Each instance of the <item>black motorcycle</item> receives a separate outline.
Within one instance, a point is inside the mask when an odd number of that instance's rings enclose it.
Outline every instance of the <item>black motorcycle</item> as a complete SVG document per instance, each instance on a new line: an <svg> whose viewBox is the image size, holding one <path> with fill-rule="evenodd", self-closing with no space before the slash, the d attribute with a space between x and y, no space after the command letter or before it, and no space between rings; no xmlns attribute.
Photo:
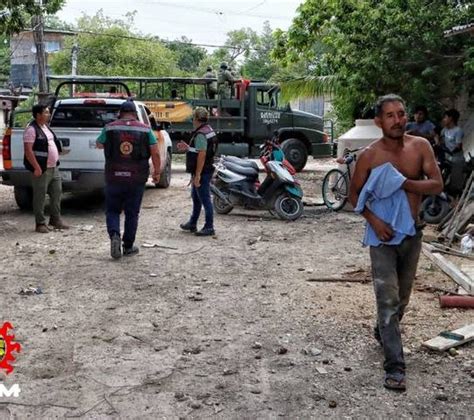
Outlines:
<svg viewBox="0 0 474 420"><path fill-rule="evenodd" d="M469 157L466 161L462 153L454 154L445 151L442 159L438 161L443 180L444 186L443 192L437 195L429 196L424 199L421 206L421 216L424 221L431 224L437 224L441 222L449 212L455 199L460 196L464 188L468 178L474 169L474 157L469 152Z"/></svg>

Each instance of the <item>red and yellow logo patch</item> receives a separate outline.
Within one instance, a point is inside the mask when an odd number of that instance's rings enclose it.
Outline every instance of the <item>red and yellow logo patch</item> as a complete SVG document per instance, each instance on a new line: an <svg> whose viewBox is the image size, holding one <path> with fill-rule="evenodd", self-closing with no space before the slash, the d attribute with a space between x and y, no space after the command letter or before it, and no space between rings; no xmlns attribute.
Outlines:
<svg viewBox="0 0 474 420"><path fill-rule="evenodd" d="M5 322L0 330L0 371L1 369L5 370L6 374L9 374L13 372L14 368L10 363L13 362L17 359L13 356L13 352L21 352L21 344L14 342L15 336L7 334L9 330L13 329L13 326L9 322Z"/></svg>
<svg viewBox="0 0 474 420"><path fill-rule="evenodd" d="M123 155L127 155L127 156L131 154L133 150L133 144L127 141L123 141L120 145L120 151Z"/></svg>

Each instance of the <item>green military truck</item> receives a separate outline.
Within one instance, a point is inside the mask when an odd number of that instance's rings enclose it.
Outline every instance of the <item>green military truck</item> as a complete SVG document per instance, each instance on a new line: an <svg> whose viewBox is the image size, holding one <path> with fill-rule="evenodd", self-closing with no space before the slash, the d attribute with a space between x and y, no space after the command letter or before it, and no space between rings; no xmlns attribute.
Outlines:
<svg viewBox="0 0 474 420"><path fill-rule="evenodd" d="M164 77L108 77L86 76L49 76L50 83L59 80L80 81L93 80L99 82L117 82L117 88L111 94L119 94L120 83L125 83L133 93L137 100L143 101L155 116L157 121L165 125L175 147L177 141L189 139L192 132L192 109L198 106L206 107L210 113L210 123L219 136L219 154L255 157L259 155L259 146L277 130L286 157L299 172L303 169L309 156L318 157L327 157L332 155L332 146L323 128L323 117L290 108L290 104L282 102L279 86L259 81L239 80L233 85L230 99L210 98L208 85L218 80L207 78Z"/></svg>

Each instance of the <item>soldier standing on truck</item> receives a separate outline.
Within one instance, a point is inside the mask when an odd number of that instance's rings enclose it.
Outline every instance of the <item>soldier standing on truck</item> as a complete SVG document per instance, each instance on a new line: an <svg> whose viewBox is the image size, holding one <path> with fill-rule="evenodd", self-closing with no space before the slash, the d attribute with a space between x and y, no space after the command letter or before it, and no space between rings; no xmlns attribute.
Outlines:
<svg viewBox="0 0 474 420"><path fill-rule="evenodd" d="M149 174L149 159L151 155L154 169L153 178L154 183L159 183L161 162L156 138L151 128L138 121L136 105L131 101L126 101L120 106L119 119L106 125L97 139L97 148L104 149L105 159L105 170L106 184L105 189L107 230L111 241L111 257L118 260L122 255L121 241L123 241L123 256L131 256L139 253L139 248L134 245L138 223L138 218L142 199L145 187ZM123 209L125 215L124 236L121 238L120 217Z"/></svg>
<svg viewBox="0 0 474 420"><path fill-rule="evenodd" d="M206 88L206 92L209 100L210 99L215 99L215 95L217 94L217 82L214 80L207 83ZM212 69L212 67L208 66L204 75L204 78L210 79L214 79L217 77Z"/></svg>
<svg viewBox="0 0 474 420"><path fill-rule="evenodd" d="M220 66L220 70L219 70L217 83L219 96L220 99L229 99L231 96L231 88L235 80L231 73L228 69L228 66L226 62L222 62Z"/></svg>
<svg viewBox="0 0 474 420"><path fill-rule="evenodd" d="M33 106L32 111L32 115L34 119L28 126L24 133L23 139L24 143L24 165L32 174L33 208L36 224L36 232L41 233L48 233L49 229L47 225L44 210L46 194L50 195L50 216L49 225L56 229L69 229L69 226L62 221L61 216L61 208L62 182L58 167L59 163L59 155L63 153L61 144L53 131L49 128L48 124L51 115L47 106L38 104Z"/></svg>

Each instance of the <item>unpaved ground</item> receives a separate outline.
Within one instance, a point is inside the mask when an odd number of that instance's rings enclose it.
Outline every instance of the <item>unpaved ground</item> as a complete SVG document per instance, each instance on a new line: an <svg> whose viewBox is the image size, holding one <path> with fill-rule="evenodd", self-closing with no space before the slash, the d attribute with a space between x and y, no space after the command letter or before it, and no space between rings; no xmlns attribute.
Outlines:
<svg viewBox="0 0 474 420"><path fill-rule="evenodd" d="M456 357L425 352L419 344L440 332L474 322L472 312L440 309L435 293L415 291L403 324L403 338L407 350L408 392L399 395L382 388L381 352L370 334L375 310L371 283L307 281L329 277L364 279L369 267L368 252L359 245L364 223L352 213L332 213L321 207L307 207L303 218L293 223L280 222L264 212L237 211L216 218L217 238L199 238L181 232L178 227L191 211L185 173L176 172L169 190L148 189L145 195L137 243L155 243L169 248L141 248L139 256L114 262L110 259L101 200L69 197L64 203L64 218L74 226L70 231L41 235L33 232L33 215L16 210L11 189L0 186L0 236L2 244L0 306L0 322L11 321L23 350L17 358L15 371L4 382L21 384L20 398L0 398L0 418L204 418L232 419L277 418L467 418L473 415L473 344L462 347ZM453 284L422 256L416 284L453 288ZM306 171L303 175L305 193L314 203L323 172ZM29 285L43 287L44 295L22 296L17 292Z"/></svg>

